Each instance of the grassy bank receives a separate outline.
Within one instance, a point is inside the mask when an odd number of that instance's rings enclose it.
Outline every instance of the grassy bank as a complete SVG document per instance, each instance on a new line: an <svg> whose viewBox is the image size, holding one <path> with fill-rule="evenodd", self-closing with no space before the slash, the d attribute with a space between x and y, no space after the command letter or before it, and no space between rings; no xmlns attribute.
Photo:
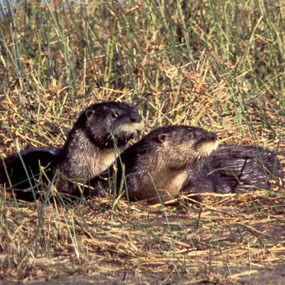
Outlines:
<svg viewBox="0 0 285 285"><path fill-rule="evenodd" d="M218 133L220 140L228 143L257 144L279 152L284 150L285 83L284 74L285 7L282 1L166 1L126 1L120 4L115 1L85 1L83 5L74 4L66 5L61 0L46 4L39 4L32 1L23 1L10 16L5 12L0 18L0 127L0 156L30 146L49 145L60 146L79 111L92 102L104 100L122 100L136 105L146 120L146 130L165 124L181 124L198 125ZM188 282L205 280L227 284L238 282L242 276L254 274L257 269L271 267L285 260L284 227L284 188L275 191L261 191L237 197L227 196L221 199L209 196L201 207L191 204L178 207L154 208L140 204L128 205L122 200L114 208L112 201L102 200L72 208L65 208L41 203L23 204L7 199L2 191L0 210L0 278L30 279L44 280L63 275L96 275L99 280L135 276L128 282L148 282L169 276L169 280L189 277Z"/></svg>

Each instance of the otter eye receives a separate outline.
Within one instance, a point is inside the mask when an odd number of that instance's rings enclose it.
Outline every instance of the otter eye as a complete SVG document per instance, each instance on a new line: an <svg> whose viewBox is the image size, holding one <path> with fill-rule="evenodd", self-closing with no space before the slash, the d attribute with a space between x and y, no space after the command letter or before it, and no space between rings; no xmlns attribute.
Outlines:
<svg viewBox="0 0 285 285"><path fill-rule="evenodd" d="M112 118L118 118L119 115L117 115L119 114L114 111L112 111L111 114Z"/></svg>
<svg viewBox="0 0 285 285"><path fill-rule="evenodd" d="M88 108L85 112L85 113L87 117L88 118L89 118L93 115L95 111L94 110L90 110L90 108L88 111Z"/></svg>

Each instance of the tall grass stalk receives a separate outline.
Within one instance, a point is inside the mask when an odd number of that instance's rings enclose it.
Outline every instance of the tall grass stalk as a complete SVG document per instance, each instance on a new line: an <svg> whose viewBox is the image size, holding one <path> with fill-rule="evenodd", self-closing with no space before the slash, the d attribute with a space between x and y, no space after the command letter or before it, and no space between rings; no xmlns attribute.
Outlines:
<svg viewBox="0 0 285 285"><path fill-rule="evenodd" d="M26 0L12 7L7 0L7 7L0 6L0 157L22 148L43 145L61 146L76 117L90 103L106 100L121 100L137 105L146 120L146 130L166 124L179 124L198 125L216 132L222 142L264 146L283 152L285 145L284 109L285 105L284 86L284 3L280 1L226 1L222 0L196 1L175 0L163 1L68 1L32 1ZM128 278L141 274L140 280L150 276L186 276L192 280L228 284L246 274L249 262L251 271L256 264L260 267L284 263L284 244L281 233L284 223L284 191L261 191L242 196L225 195L217 199L206 195L204 202L184 205L175 209L170 206L154 208L144 204L99 198L92 202L80 201L75 208L61 201L57 203L42 202L33 204L17 202L0 185L0 278L35 280L44 280L70 272L74 274L94 274L114 277L116 282L136 282ZM48 189L47 198L53 190ZM249 226L257 231L249 231Z"/></svg>

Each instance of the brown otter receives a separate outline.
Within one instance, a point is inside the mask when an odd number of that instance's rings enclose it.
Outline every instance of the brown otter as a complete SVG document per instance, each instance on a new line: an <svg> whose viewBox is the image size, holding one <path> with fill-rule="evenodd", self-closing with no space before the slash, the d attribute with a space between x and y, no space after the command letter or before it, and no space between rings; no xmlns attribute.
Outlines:
<svg viewBox="0 0 285 285"><path fill-rule="evenodd" d="M281 165L276 156L272 151L264 148L251 146L231 145L221 145L208 157L197 166L189 168L189 182L183 187L182 192L187 193L218 193L222 194L229 193L242 193L250 190L259 189L269 189L270 187L269 180L275 177L280 178L281 184L284 177Z"/></svg>
<svg viewBox="0 0 285 285"><path fill-rule="evenodd" d="M114 192L119 192L123 184L126 191L126 195L129 200L146 200L151 203L162 202L172 199L178 195L181 189L188 179L188 168L204 157L208 155L217 147L216 138L216 134L197 127L183 126L166 126L154 130L126 150L117 158L116 163L103 173L96 177L90 180L90 185L95 189L90 191L90 195L104 195L108 190L111 181L114 185Z"/></svg>
<svg viewBox="0 0 285 285"><path fill-rule="evenodd" d="M143 125L142 120L135 108L125 103L115 102L104 102L102 103L96 103L88 107L82 112L72 128L62 149L48 148L38 148L7 157L0 166L0 179L13 188L20 189L25 189L35 185L35 179L28 179L32 177L38 178L40 171L40 164L45 165L50 164L47 177L51 180L56 173L56 185L61 192L73 193L76 188L72 182L74 180L83 182L92 177L97 175L113 163L117 154L123 151L127 146L129 141L142 129ZM21 198L30 196L22 193Z"/></svg>

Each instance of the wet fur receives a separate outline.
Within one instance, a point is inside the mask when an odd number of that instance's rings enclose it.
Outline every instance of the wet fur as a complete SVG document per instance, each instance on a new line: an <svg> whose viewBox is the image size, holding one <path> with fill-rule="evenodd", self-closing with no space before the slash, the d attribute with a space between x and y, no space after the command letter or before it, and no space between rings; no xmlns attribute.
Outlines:
<svg viewBox="0 0 285 285"><path fill-rule="evenodd" d="M184 187L182 191L186 193L241 193L256 189L270 189L269 180L275 177L283 179L284 177L282 167L275 154L271 151L267 149L259 147L234 145L221 145L208 157L195 166L196 167L189 168L189 182Z"/></svg>
<svg viewBox="0 0 285 285"><path fill-rule="evenodd" d="M38 147L29 149L10 155L4 159L0 159L0 182L6 184L6 187L13 189L15 195L17 199L32 200L37 196L36 192L43 182L48 183L49 179L52 175L53 171L52 170L53 162L60 151L58 148L48 147Z"/></svg>

